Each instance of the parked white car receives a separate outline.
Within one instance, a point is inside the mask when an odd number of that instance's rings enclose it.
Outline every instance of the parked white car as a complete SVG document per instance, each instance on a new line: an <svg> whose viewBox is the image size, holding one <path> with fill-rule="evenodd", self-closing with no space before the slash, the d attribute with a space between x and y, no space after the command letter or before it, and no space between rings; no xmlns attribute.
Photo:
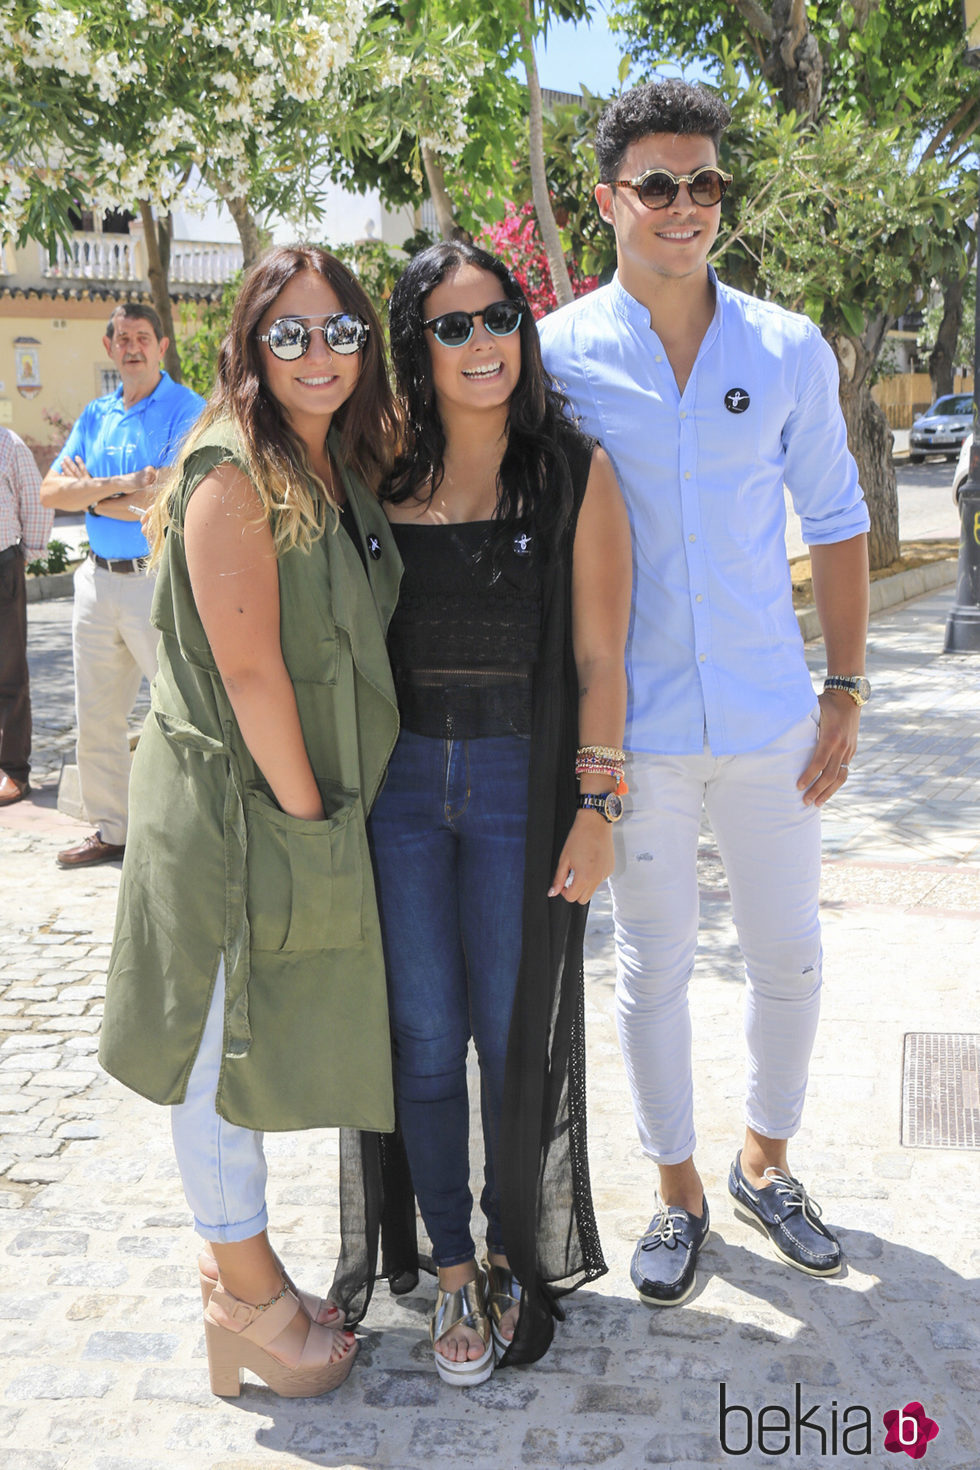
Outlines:
<svg viewBox="0 0 980 1470"><path fill-rule="evenodd" d="M959 393L940 397L925 414L916 419L910 431L910 463L921 463L928 454L944 454L949 461L955 460L965 438L972 431L973 409L973 393Z"/></svg>
<svg viewBox="0 0 980 1470"><path fill-rule="evenodd" d="M970 458L973 441L973 434L969 433L963 442L958 458L954 474L952 486L952 492L954 504L959 505L961 487L966 481L969 474Z"/></svg>

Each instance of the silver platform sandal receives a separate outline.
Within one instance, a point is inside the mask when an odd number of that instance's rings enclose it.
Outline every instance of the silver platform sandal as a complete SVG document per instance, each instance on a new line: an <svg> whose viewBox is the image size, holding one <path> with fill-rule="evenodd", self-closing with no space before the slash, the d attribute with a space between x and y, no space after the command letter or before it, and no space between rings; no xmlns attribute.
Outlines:
<svg viewBox="0 0 980 1470"><path fill-rule="evenodd" d="M459 1387L469 1387L485 1382L490 1376L494 1367L494 1354L490 1323L487 1311L487 1278L483 1269L479 1267L476 1279L449 1293L438 1288L434 1310L430 1320L429 1329L437 1371L444 1382ZM459 1323L478 1333L486 1348L479 1358L453 1362L435 1350L435 1345Z"/></svg>
<svg viewBox="0 0 980 1470"><path fill-rule="evenodd" d="M510 1347L512 1339L502 1335L501 1326L503 1317L515 1307L519 1308L522 1292L522 1285L508 1268L492 1263L488 1258L484 1265L488 1278L488 1307L491 1324L493 1340L499 1357Z"/></svg>

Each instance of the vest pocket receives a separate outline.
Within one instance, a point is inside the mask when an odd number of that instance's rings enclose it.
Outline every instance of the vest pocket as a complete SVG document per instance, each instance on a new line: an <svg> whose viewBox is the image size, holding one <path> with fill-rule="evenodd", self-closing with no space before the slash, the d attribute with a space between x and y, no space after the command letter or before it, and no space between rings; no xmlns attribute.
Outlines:
<svg viewBox="0 0 980 1470"><path fill-rule="evenodd" d="M271 797L258 787L247 788L244 801L247 839L246 870L246 908L254 950L288 952L349 948L362 942L363 867L357 794L329 781L319 780L326 820L307 821L284 814Z"/></svg>

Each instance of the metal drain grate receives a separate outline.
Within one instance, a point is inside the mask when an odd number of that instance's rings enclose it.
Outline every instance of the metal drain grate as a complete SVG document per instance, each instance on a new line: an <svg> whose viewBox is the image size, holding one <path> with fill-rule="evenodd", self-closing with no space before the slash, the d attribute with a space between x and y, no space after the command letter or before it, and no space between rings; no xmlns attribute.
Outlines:
<svg viewBox="0 0 980 1470"><path fill-rule="evenodd" d="M911 1147L980 1149L980 1035L907 1032L904 1045L902 1128L902 1144Z"/></svg>

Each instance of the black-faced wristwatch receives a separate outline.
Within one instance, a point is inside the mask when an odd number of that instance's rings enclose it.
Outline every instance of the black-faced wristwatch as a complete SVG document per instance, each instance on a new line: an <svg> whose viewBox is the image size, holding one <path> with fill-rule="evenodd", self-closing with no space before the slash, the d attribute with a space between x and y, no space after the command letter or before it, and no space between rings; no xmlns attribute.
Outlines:
<svg viewBox="0 0 980 1470"><path fill-rule="evenodd" d="M577 799L577 808L597 811L610 823L620 820L623 815L623 804L619 795L614 792L604 794L580 794Z"/></svg>
<svg viewBox="0 0 980 1470"><path fill-rule="evenodd" d="M839 675L826 677L823 687L825 691L838 691L847 693L860 708L867 703L871 695L871 687L867 677L856 675L847 676Z"/></svg>

